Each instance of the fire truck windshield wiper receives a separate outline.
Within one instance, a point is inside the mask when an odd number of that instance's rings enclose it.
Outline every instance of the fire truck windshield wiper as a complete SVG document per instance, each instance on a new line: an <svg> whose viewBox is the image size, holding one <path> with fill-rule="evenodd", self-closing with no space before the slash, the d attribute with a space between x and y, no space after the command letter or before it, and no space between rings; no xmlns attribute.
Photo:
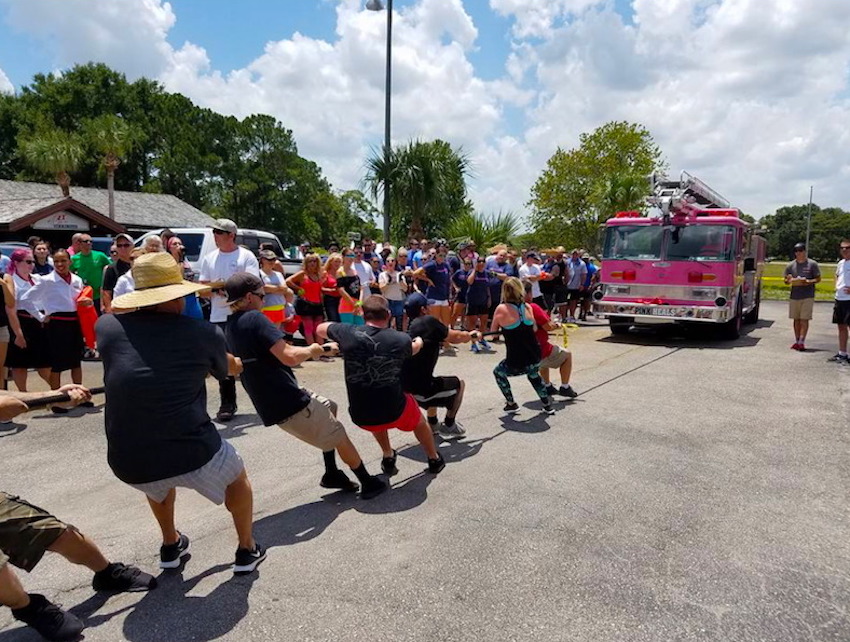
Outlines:
<svg viewBox="0 0 850 642"><path fill-rule="evenodd" d="M615 256L617 257L613 257L617 260L625 260L631 262L636 265L643 268L643 264L637 261L627 257L623 256Z"/></svg>

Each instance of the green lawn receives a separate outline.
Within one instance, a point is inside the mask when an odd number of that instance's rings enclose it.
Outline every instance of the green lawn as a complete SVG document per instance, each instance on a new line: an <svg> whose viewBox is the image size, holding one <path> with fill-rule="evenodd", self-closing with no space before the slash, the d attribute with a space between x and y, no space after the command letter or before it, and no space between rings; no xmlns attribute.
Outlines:
<svg viewBox="0 0 850 642"><path fill-rule="evenodd" d="M762 295L763 299L785 300L789 298L790 286L784 284L783 276L787 262L774 261L766 264L762 284ZM819 264L822 275L822 281L816 285L816 300L834 300L834 283L835 264Z"/></svg>

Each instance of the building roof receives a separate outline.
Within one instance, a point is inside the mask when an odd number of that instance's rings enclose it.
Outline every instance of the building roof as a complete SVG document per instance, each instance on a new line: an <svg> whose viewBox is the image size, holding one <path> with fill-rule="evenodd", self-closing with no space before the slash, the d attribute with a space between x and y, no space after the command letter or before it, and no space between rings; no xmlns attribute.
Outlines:
<svg viewBox="0 0 850 642"><path fill-rule="evenodd" d="M204 227L212 222L212 218L200 210L172 195L121 191L116 190L114 194L116 221L129 229L149 229L169 227ZM60 187L55 184L0 180L0 225L6 225L64 200ZM108 193L106 189L71 186L70 192L71 198L108 217Z"/></svg>

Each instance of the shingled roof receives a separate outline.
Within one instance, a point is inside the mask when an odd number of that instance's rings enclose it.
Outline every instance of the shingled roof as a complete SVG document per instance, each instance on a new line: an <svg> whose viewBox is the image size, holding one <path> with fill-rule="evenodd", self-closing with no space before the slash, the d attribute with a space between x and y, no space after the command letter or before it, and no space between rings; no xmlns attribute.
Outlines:
<svg viewBox="0 0 850 642"><path fill-rule="evenodd" d="M212 218L205 213L172 195L121 191L114 191L116 221L131 230L171 227L203 227L212 222ZM55 184L0 180L0 224L10 224L17 220L49 207L63 200L61 189ZM77 187L72 186L70 192L71 198L108 217L108 193L106 189Z"/></svg>

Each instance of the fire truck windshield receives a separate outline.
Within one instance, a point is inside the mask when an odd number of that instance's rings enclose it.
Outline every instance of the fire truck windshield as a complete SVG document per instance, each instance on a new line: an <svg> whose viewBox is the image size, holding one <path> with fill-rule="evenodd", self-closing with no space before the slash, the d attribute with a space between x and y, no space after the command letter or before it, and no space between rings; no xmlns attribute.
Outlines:
<svg viewBox="0 0 850 642"><path fill-rule="evenodd" d="M729 261L732 259L736 245L735 240L735 230L734 226L712 225L689 225L681 227L677 227L672 230L666 251L666 260Z"/></svg>
<svg viewBox="0 0 850 642"><path fill-rule="evenodd" d="M617 225L607 228L603 251L603 259L660 259L663 236L663 229L659 226L644 225L636 226Z"/></svg>

